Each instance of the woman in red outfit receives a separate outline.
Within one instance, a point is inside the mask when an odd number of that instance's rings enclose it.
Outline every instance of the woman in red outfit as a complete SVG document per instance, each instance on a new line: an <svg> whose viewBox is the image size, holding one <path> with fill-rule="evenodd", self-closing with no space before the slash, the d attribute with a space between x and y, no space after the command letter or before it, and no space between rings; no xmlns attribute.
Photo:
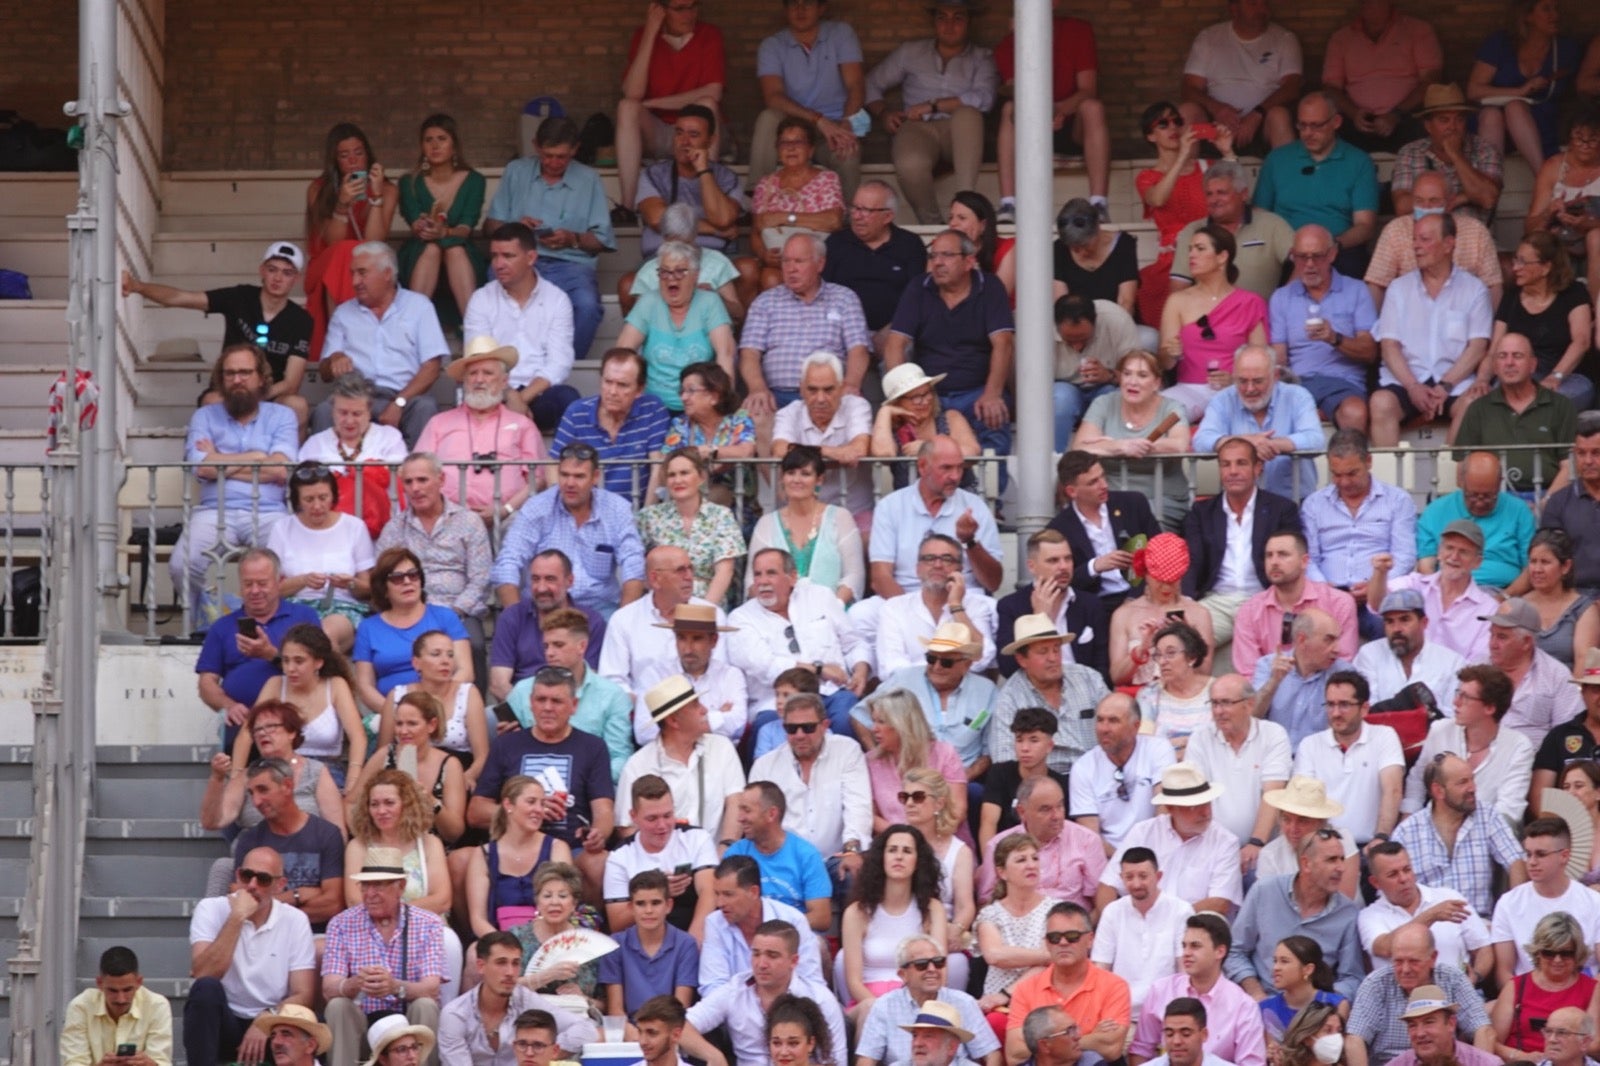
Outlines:
<svg viewBox="0 0 1600 1066"><path fill-rule="evenodd" d="M354 295L350 274L350 256L356 245L367 239L387 239L398 204L398 187L384 177L383 166L375 162L369 140L360 128L350 123L339 123L330 129L325 142L323 173L308 186L306 200L307 236L311 258L303 277L308 309L315 323L312 345L313 359L319 358L331 310Z"/></svg>
<svg viewBox="0 0 1600 1066"><path fill-rule="evenodd" d="M1187 224L1207 216L1203 184L1204 167L1198 158L1201 141L1211 140L1227 160L1234 158L1231 132L1224 127L1213 130L1187 126L1176 105L1163 101L1149 106L1140 118L1143 136L1157 151L1156 167L1142 171L1136 178L1136 189L1144 206L1144 217L1156 223L1158 234L1158 258L1140 272L1139 318L1145 325L1158 326L1170 285L1169 276L1175 253L1178 234Z"/></svg>

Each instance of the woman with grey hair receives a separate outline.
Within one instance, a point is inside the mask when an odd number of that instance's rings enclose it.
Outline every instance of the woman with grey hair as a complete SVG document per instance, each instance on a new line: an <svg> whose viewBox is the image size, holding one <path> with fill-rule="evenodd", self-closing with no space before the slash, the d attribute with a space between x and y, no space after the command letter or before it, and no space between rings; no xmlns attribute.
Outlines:
<svg viewBox="0 0 1600 1066"><path fill-rule="evenodd" d="M1491 1022L1495 1028L1496 1054L1508 1061L1538 1059L1545 1051L1544 1028L1552 1012L1564 1007L1576 1007L1594 1018L1600 1010L1600 983L1581 971L1590 950L1578 921L1566 911L1553 911L1539 920L1525 949L1533 961L1533 970L1516 976L1503 987L1491 1010ZM1588 1049L1591 1055L1598 1051L1592 1038Z"/></svg>
<svg viewBox="0 0 1600 1066"><path fill-rule="evenodd" d="M734 372L735 347L731 321L721 299L714 293L698 288L701 249L694 244L674 240L663 243L656 255L660 292L642 295L627 316L616 345L638 351L647 363L646 389L675 414L684 411L679 389L682 368L697 362L714 361L731 376Z"/></svg>
<svg viewBox="0 0 1600 1066"><path fill-rule="evenodd" d="M399 429L372 421L369 384L359 372L352 371L335 380L331 393L332 427L309 436L298 452L297 461L324 464L338 481L338 510L361 518L373 539L379 536L391 513L390 496L391 468L404 460L408 449ZM359 513L356 486L358 476L361 482Z"/></svg>
<svg viewBox="0 0 1600 1066"><path fill-rule="evenodd" d="M1055 298L1072 293L1115 303L1131 315L1136 314L1139 274L1137 239L1126 231L1113 231L1102 227L1096 209L1085 198L1074 198L1064 204L1056 219L1058 238L1054 245Z"/></svg>

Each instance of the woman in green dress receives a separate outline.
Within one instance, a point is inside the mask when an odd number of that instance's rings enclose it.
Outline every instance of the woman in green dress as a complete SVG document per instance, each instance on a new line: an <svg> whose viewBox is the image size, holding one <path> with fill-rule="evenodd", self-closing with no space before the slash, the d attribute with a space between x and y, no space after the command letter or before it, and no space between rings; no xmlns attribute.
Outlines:
<svg viewBox="0 0 1600 1066"><path fill-rule="evenodd" d="M421 156L417 173L404 176L399 183L401 211L413 234L401 247L398 256L401 282L405 287L434 299L448 325L460 322L471 294L486 280L486 264L482 253L471 241L485 204L486 179L466 163L453 117L435 113L423 121L421 128ZM454 302L443 299L438 290L442 273Z"/></svg>

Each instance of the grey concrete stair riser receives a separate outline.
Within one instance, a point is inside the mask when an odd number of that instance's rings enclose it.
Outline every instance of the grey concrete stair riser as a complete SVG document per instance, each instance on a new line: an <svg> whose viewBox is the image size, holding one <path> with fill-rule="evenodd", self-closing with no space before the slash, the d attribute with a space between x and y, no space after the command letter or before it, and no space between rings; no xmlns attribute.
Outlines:
<svg viewBox="0 0 1600 1066"><path fill-rule="evenodd" d="M170 978L187 977L190 971L190 951L186 922L180 930L151 930L130 928L123 932L108 929L98 936L84 928L77 947L77 968L80 976L92 976L97 970L99 958L106 949L120 945L133 949L139 960L141 973L147 977Z"/></svg>
<svg viewBox="0 0 1600 1066"><path fill-rule="evenodd" d="M83 887L86 894L107 896L128 893L145 896L187 897L198 896L203 890L208 872L216 859L228 853L220 837L210 836L205 838L180 840L127 839L94 841L85 860Z"/></svg>
<svg viewBox="0 0 1600 1066"><path fill-rule="evenodd" d="M102 766L95 780L93 810L100 819L113 819L124 813L137 812L139 819L169 820L193 821L196 817L205 788L204 779L167 779L117 776Z"/></svg>

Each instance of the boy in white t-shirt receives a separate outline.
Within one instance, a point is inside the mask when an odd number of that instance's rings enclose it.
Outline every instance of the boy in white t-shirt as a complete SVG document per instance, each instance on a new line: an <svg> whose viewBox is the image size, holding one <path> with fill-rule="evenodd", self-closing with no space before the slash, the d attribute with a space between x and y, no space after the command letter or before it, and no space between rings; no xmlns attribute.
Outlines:
<svg viewBox="0 0 1600 1066"><path fill-rule="evenodd" d="M1592 950L1600 944L1600 894L1569 877L1566 871L1571 845L1570 831L1565 820L1551 815L1531 820L1522 832L1528 882L1508 891L1495 904L1491 926L1497 984L1504 988L1515 976L1532 970L1532 960L1527 949L1540 918L1561 910L1575 918L1583 934L1583 944L1591 950L1581 951L1576 963L1580 968L1588 962Z"/></svg>

